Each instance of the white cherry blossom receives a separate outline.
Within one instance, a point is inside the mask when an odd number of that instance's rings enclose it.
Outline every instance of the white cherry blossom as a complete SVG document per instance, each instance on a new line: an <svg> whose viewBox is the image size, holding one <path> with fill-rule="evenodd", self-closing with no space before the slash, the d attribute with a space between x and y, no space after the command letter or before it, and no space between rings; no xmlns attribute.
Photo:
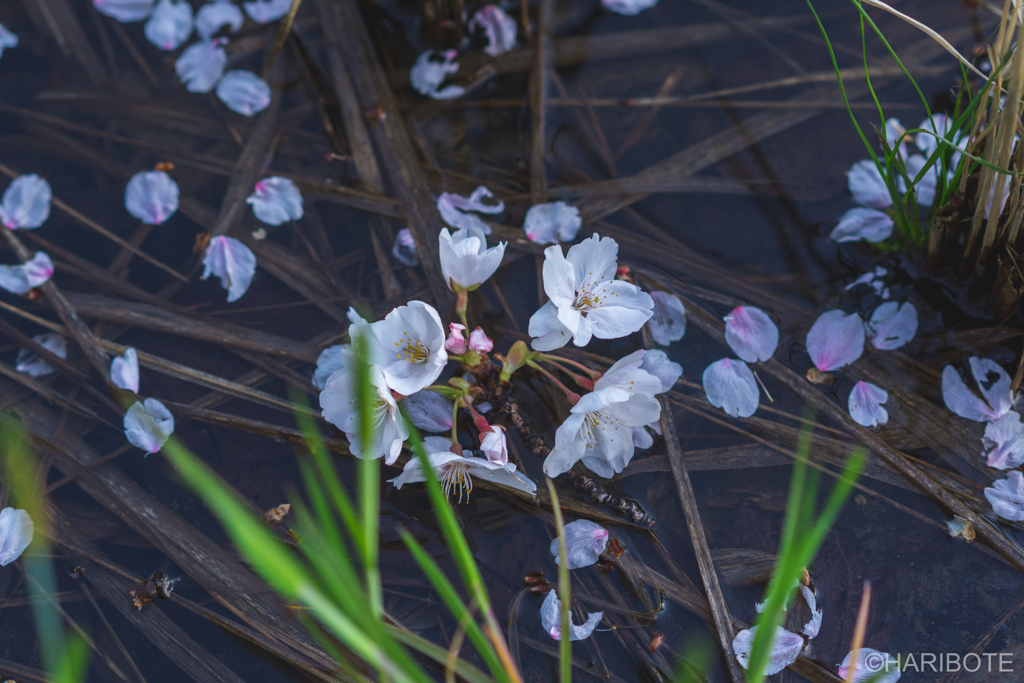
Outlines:
<svg viewBox="0 0 1024 683"><path fill-rule="evenodd" d="M23 264L11 266L0 266L0 288L15 294L25 294L48 281L54 272L54 266L49 256L44 252L37 252L31 259Z"/></svg>
<svg viewBox="0 0 1024 683"><path fill-rule="evenodd" d="M168 220L178 209L180 192L177 183L164 171L137 172L128 182L125 194L125 208L132 216L147 224L158 225Z"/></svg>
<svg viewBox="0 0 1024 683"><path fill-rule="evenodd" d="M874 347L880 350L893 350L901 347L913 339L918 329L918 315L916 307L910 302L900 303L892 301L881 304L876 308L867 324L867 333Z"/></svg>
<svg viewBox="0 0 1024 683"><path fill-rule="evenodd" d="M885 390L869 382L858 381L852 390L848 400L848 410L852 419L859 424L866 427L874 427L888 422L888 413L882 406L888 401L889 395Z"/></svg>
<svg viewBox="0 0 1024 683"><path fill-rule="evenodd" d="M722 408L728 414L734 417L749 417L755 413L759 404L759 391L752 372L744 361L724 358L713 363L706 368L702 376L702 382L707 399L712 405Z"/></svg>
<svg viewBox="0 0 1024 683"><path fill-rule="evenodd" d="M725 338L730 347L739 358L747 362L768 361L774 354L779 344L779 331L772 319L761 309L750 306L738 306L725 316Z"/></svg>
<svg viewBox="0 0 1024 683"><path fill-rule="evenodd" d="M474 477L478 479L533 495L536 490L536 484L516 471L516 466L511 463L501 464L467 454L458 455L450 451L452 443L444 437L426 437L423 442L428 461L438 477L446 496L456 491L460 502L468 498L472 491ZM412 457L399 476L389 481L399 490L406 484L425 481L425 476L418 457Z"/></svg>
<svg viewBox="0 0 1024 683"><path fill-rule="evenodd" d="M838 369L856 361L863 353L866 333L863 321L856 313L846 314L841 310L835 309L821 314L809 330L806 339L806 348L816 368L824 373Z"/></svg>
<svg viewBox="0 0 1024 683"><path fill-rule="evenodd" d="M343 353L350 348L349 344L332 345L324 349L318 356L312 382L313 386L318 389L323 390L329 377L336 372L344 367L343 357Z"/></svg>
<svg viewBox="0 0 1024 683"><path fill-rule="evenodd" d="M1018 467L1024 463L1024 426L1018 413L1010 411L996 420L988 422L982 440L987 466L1005 470Z"/></svg>
<svg viewBox="0 0 1024 683"><path fill-rule="evenodd" d="M995 481L992 487L987 487L984 491L985 496L992 506L994 513L1004 519L1017 522L1024 521L1024 474L1019 470L1012 470L1005 479Z"/></svg>
<svg viewBox="0 0 1024 683"><path fill-rule="evenodd" d="M389 387L401 395L409 396L432 384L440 374L447 362L444 331L437 311L426 303L412 300L408 305L395 308L383 320L372 323L370 327L379 349L379 361Z"/></svg>
<svg viewBox="0 0 1024 683"><path fill-rule="evenodd" d="M998 420L1013 407L1014 399L1011 389L1011 379L1004 369L993 361L972 356L968 362L978 390L983 398L977 395L968 388L954 367L948 365L943 368L941 388L944 404L954 413L963 418L979 422L987 422Z"/></svg>
<svg viewBox="0 0 1024 683"><path fill-rule="evenodd" d="M805 645L805 641L802 635L790 632L781 626L777 626L775 638L764 673L768 675L775 675L797 660ZM749 660L755 638L759 627L754 627L740 631L735 637L732 643L733 651L740 665L745 669L749 668Z"/></svg>
<svg viewBox="0 0 1024 683"><path fill-rule="evenodd" d="M439 255L442 272L449 287L454 291L462 290L471 291L476 289L496 272L502 261L507 243L503 242L488 249L485 235L477 227L458 229L453 236L447 229L442 229L439 234Z"/></svg>
<svg viewBox="0 0 1024 683"><path fill-rule="evenodd" d="M372 392L370 404L371 419L374 426L373 441L365 444L365 435L359 433L360 421L357 398L357 389L352 367L346 367L332 374L320 395L320 402L324 418L343 431L350 442L350 452L358 457L371 459L383 457L388 465L394 464L401 452L403 443L408 436L406 424L380 367L371 364L368 374Z"/></svg>
<svg viewBox="0 0 1024 683"><path fill-rule="evenodd" d="M481 445L480 449L488 460L497 464L504 465L508 463L508 448L506 436L504 428L498 425L491 425L489 429L481 435Z"/></svg>

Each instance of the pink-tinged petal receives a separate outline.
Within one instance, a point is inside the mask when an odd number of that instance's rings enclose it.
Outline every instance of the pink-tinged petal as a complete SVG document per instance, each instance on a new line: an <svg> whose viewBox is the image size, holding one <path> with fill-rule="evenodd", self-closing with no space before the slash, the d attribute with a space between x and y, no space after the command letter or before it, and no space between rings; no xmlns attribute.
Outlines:
<svg viewBox="0 0 1024 683"><path fill-rule="evenodd" d="M848 188L857 203L863 206L879 209L889 208L892 204L892 199L888 189L874 161L864 160L854 164L848 172Z"/></svg>
<svg viewBox="0 0 1024 683"><path fill-rule="evenodd" d="M985 488L984 493L991 505L995 514L1004 519L1017 522L1024 521L1024 475L1018 469L1010 472L1006 478L994 482L993 486Z"/></svg>
<svg viewBox="0 0 1024 683"><path fill-rule="evenodd" d="M497 57L514 48L516 44L517 30L517 22L500 8L494 5L486 5L473 16L467 27L471 33L478 27L483 28L488 44L484 49L485 53L493 57Z"/></svg>
<svg viewBox="0 0 1024 683"><path fill-rule="evenodd" d="M494 204L484 203L483 199L491 199L493 196L490 190L484 186L479 186L468 198L454 193L442 193L437 200L437 207L445 223L453 228L460 229L478 228L485 235L491 234L491 227L470 212L477 212L489 214L497 214L504 211L504 203L500 201Z"/></svg>
<svg viewBox="0 0 1024 683"><path fill-rule="evenodd" d="M32 289L40 286L49 280L53 273L54 269L51 259L45 252L37 252L31 259L23 264L12 266L0 266L0 288L15 294L26 294Z"/></svg>
<svg viewBox="0 0 1024 683"><path fill-rule="evenodd" d="M877 307L873 313L867 325L867 331L874 347L880 350L892 350L902 347L915 337L918 327L918 314L915 306L911 303L886 302Z"/></svg>
<svg viewBox="0 0 1024 683"><path fill-rule="evenodd" d="M481 327L477 326L470 335L468 347L478 354L485 354L490 352L493 348L493 342L486 334Z"/></svg>
<svg viewBox="0 0 1024 683"><path fill-rule="evenodd" d="M301 219L304 214L303 198L297 185L289 178L276 176L266 178L256 183L253 194L248 197L246 201L250 204L257 219L266 224L277 226L289 221L296 221Z"/></svg>
<svg viewBox="0 0 1024 683"><path fill-rule="evenodd" d="M464 88L456 85L450 85L442 89L440 87L448 74L456 73L459 69L459 65L453 61L457 55L457 51L451 50L442 53L435 50L428 50L420 54L410 71L410 83L415 90L421 94L434 99L443 100L457 98L464 94ZM436 61L435 57L439 57L443 61Z"/></svg>
<svg viewBox="0 0 1024 683"><path fill-rule="evenodd" d="M235 5L230 2L219 2L215 0L202 6L195 15L195 31L204 40L209 40L226 25L232 33L238 31L244 23L244 17L241 10Z"/></svg>
<svg viewBox="0 0 1024 683"><path fill-rule="evenodd" d="M150 42L160 48L168 51L177 49L188 39L193 27L193 11L191 5L183 0L158 0L157 4L145 25L144 32Z"/></svg>
<svg viewBox="0 0 1024 683"><path fill-rule="evenodd" d="M242 3L245 11L254 22L261 24L265 24L274 21L283 17L288 13L291 7L292 0L254 0L254 1Z"/></svg>
<svg viewBox="0 0 1024 683"><path fill-rule="evenodd" d="M489 429L481 435L481 445L480 449L484 454L488 461L503 466L508 465L508 445L504 427L497 425L491 425Z"/></svg>
<svg viewBox="0 0 1024 683"><path fill-rule="evenodd" d="M860 425L867 427L875 427L881 424L886 424L888 420L888 412L881 406L888 401L888 392L873 384L863 381L858 381L852 390L848 400L848 408L851 418Z"/></svg>
<svg viewBox="0 0 1024 683"><path fill-rule="evenodd" d="M123 23L129 23L143 20L149 15L153 8L154 0L93 0L94 7L101 13Z"/></svg>
<svg viewBox="0 0 1024 683"><path fill-rule="evenodd" d="M233 70L225 73L216 86L217 97L231 110L243 116L252 116L262 111L268 107L272 97L270 87L264 79L252 72L244 70Z"/></svg>
<svg viewBox="0 0 1024 683"><path fill-rule="evenodd" d="M830 239L838 243L865 240L872 242L880 242L889 238L892 234L894 223L891 217L885 212L880 210L861 207L855 207L844 213L839 222L830 234Z"/></svg>
<svg viewBox="0 0 1024 683"><path fill-rule="evenodd" d="M53 373L54 369L43 359L27 349L20 348L16 357L15 369L34 378L41 377ZM45 333L32 337L32 340L61 359L67 359L67 343L64 337L56 333Z"/></svg>
<svg viewBox="0 0 1024 683"><path fill-rule="evenodd" d="M467 340L465 336L465 326L458 323L449 323L450 333L445 342L445 349L450 353L457 355L461 355L466 352L467 346Z"/></svg>
<svg viewBox="0 0 1024 683"><path fill-rule="evenodd" d="M37 174L25 174L14 179L5 191L0 201L0 223L10 229L34 229L39 227L49 218L52 195L49 183Z"/></svg>
<svg viewBox="0 0 1024 683"><path fill-rule="evenodd" d="M567 567L571 570L590 566L596 563L607 546L609 535L608 530L592 521L581 519L565 525L563 529L566 541L567 551ZM560 558L559 539L555 537L548 548L557 566L561 564Z"/></svg>
<svg viewBox="0 0 1024 683"><path fill-rule="evenodd" d="M896 683L901 677L898 659L889 654L869 648L861 648L849 653L844 659L838 670L837 675L845 681L848 676L852 665L855 660L857 665L853 668L854 672L853 683Z"/></svg>
<svg viewBox="0 0 1024 683"><path fill-rule="evenodd" d="M160 401L148 397L143 403L137 401L130 407L125 415L123 424L127 440L133 445L149 453L158 452L166 442L174 430L174 417Z"/></svg>
<svg viewBox="0 0 1024 683"><path fill-rule="evenodd" d="M707 400L713 405L720 408L733 417L749 417L756 412L759 402L759 391L752 372L743 361L725 358L711 364L704 371L702 381Z"/></svg>
<svg viewBox="0 0 1024 683"><path fill-rule="evenodd" d="M204 272L201 278L206 279L212 274L220 279L223 287L228 291L227 302L237 301L248 289L254 276L257 263L255 255L247 246L235 238L224 236L216 236L211 239L203 258Z"/></svg>
<svg viewBox="0 0 1024 683"><path fill-rule="evenodd" d="M777 625L775 637L764 674L773 675L778 673L796 661L805 646L804 638ZM759 627L755 625L753 628L740 631L733 640L732 647L737 660L744 669L749 668L749 660L756 634Z"/></svg>
<svg viewBox="0 0 1024 683"><path fill-rule="evenodd" d="M402 264L408 267L414 267L418 265L418 260L415 241L412 232L409 228L403 228L397 233L391 254Z"/></svg>
<svg viewBox="0 0 1024 683"><path fill-rule="evenodd" d="M1009 411L997 420L992 421L987 424L982 441L988 466L1000 469L1012 469L1024 464L1024 426L1019 415L1013 411Z"/></svg>
<svg viewBox="0 0 1024 683"><path fill-rule="evenodd" d="M605 8L611 11L622 15L633 16L656 5L659 0L602 0L602 3Z"/></svg>
<svg viewBox="0 0 1024 683"><path fill-rule="evenodd" d="M649 293L653 303L653 314L649 322L649 327L652 339L659 345L666 346L683 338L686 330L686 317L685 308L680 298L673 294L658 290Z"/></svg>
<svg viewBox="0 0 1024 683"><path fill-rule="evenodd" d="M979 422L988 422L999 418L983 400L972 392L966 385L960 375L952 365L946 365L943 370L941 385L943 400L947 408L960 417Z"/></svg>
<svg viewBox="0 0 1024 683"><path fill-rule="evenodd" d="M228 42L224 39L199 41L184 50L175 63L175 71L181 81L189 92L200 93L210 92L223 74L227 61L227 55L222 46Z"/></svg>
<svg viewBox="0 0 1024 683"><path fill-rule="evenodd" d="M110 377L111 383L120 388L137 394L139 390L140 378L139 364L136 350L128 346L123 355L114 357L111 364Z"/></svg>
<svg viewBox="0 0 1024 683"><path fill-rule="evenodd" d="M451 431L454 408L454 404L442 395L430 390L421 390L403 400L401 404L406 410L411 421L420 430L427 433L442 433Z"/></svg>
<svg viewBox="0 0 1024 683"><path fill-rule="evenodd" d="M130 214L144 223L152 225L162 224L177 211L179 204L179 189L177 183L166 173L162 171L137 172L128 182L125 195L125 207Z"/></svg>
<svg viewBox="0 0 1024 683"><path fill-rule="evenodd" d="M542 624L549 636L556 640L561 638L561 603L556 594L556 590L551 590L545 599L540 610ZM588 618L584 624L578 626L573 624L570 616L570 641L576 641L584 639L591 635L603 618L603 612L589 613Z"/></svg>
<svg viewBox="0 0 1024 683"><path fill-rule="evenodd" d="M549 244L572 241L576 236L582 224L579 209L562 201L534 205L528 210L525 218L524 227L527 238L538 244Z"/></svg>
<svg viewBox="0 0 1024 683"><path fill-rule="evenodd" d="M848 315L840 310L830 310L820 315L807 334L806 343L808 353L816 368L824 373L838 369L856 361L862 355L865 341L865 326L860 316L854 313Z"/></svg>
<svg viewBox="0 0 1024 683"><path fill-rule="evenodd" d="M1000 417L1013 407L1014 400L1011 388L1011 379L1004 369L992 360L975 357L970 357L969 364L973 377L982 395L992 410L996 418Z"/></svg>
<svg viewBox="0 0 1024 683"><path fill-rule="evenodd" d="M725 316L725 338L730 347L738 357L747 362L767 361L773 356L779 342L779 332L777 327L768 315L759 308L741 305Z"/></svg>
<svg viewBox="0 0 1024 683"><path fill-rule="evenodd" d="M0 57L2 57L4 50L8 48L12 48L17 46L19 41L16 35L0 23Z"/></svg>
<svg viewBox="0 0 1024 683"><path fill-rule="evenodd" d="M0 566L5 566L16 560L31 543L34 533L34 523L27 511L6 506L0 513Z"/></svg>

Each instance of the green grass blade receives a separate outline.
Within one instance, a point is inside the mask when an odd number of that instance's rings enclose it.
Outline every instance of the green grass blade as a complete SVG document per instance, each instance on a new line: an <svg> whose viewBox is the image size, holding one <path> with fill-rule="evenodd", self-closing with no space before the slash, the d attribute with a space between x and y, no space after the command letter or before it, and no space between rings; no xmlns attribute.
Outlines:
<svg viewBox="0 0 1024 683"><path fill-rule="evenodd" d="M571 590L567 546L564 531L564 521L559 502L557 491L551 478L545 475L546 482L553 508L559 551L558 582L558 597L561 602L559 652L559 661L560 683L570 683L572 676L572 648L569 636L571 632L570 625Z"/></svg>

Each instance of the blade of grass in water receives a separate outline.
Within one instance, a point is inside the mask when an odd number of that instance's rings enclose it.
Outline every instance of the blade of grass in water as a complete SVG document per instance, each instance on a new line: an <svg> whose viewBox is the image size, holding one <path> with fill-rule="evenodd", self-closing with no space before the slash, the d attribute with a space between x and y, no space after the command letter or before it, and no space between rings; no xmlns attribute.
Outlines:
<svg viewBox="0 0 1024 683"><path fill-rule="evenodd" d="M570 683L572 662L570 632L570 621L571 593L567 546L564 531L564 521L556 489L551 478L545 476L554 514L559 551L558 582L558 597L561 602L559 650L560 678L560 683Z"/></svg>

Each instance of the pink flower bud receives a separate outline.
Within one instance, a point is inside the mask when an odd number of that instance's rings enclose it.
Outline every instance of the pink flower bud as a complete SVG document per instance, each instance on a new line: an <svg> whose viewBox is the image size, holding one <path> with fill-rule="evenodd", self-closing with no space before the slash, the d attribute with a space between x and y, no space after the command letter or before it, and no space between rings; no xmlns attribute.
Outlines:
<svg viewBox="0 0 1024 683"><path fill-rule="evenodd" d="M488 461L505 466L508 462L508 448L504 428L498 425L491 425L489 430L481 435L481 449Z"/></svg>
<svg viewBox="0 0 1024 683"><path fill-rule="evenodd" d="M474 351L481 354L489 353L493 348L493 342L484 332L479 325L471 334L469 340L469 348Z"/></svg>
<svg viewBox="0 0 1024 683"><path fill-rule="evenodd" d="M445 343L445 348L450 354L459 355L465 353L467 346L466 339L464 334L466 327L458 323L450 323L450 334Z"/></svg>

